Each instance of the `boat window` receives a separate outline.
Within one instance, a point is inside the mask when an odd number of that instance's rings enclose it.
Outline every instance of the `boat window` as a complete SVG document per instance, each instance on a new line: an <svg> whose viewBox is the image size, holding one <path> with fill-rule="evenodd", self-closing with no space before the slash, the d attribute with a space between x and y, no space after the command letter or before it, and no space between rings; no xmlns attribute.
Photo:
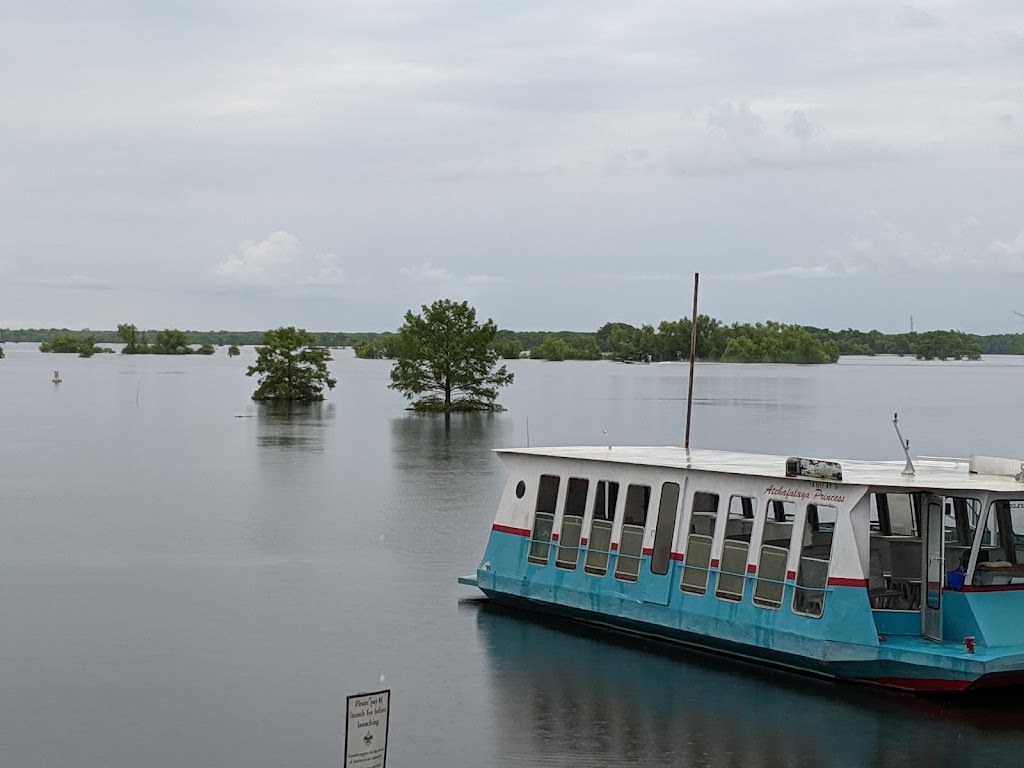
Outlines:
<svg viewBox="0 0 1024 768"><path fill-rule="evenodd" d="M693 497L690 527L690 532L706 536L713 537L718 513L719 501L719 495L703 492L695 492Z"/></svg>
<svg viewBox="0 0 1024 768"><path fill-rule="evenodd" d="M693 494L690 531L687 540L679 590L690 593L702 595L706 593L715 525L719 504L719 495L698 491Z"/></svg>
<svg viewBox="0 0 1024 768"><path fill-rule="evenodd" d="M657 574L667 574L670 561L680 490L680 486L673 482L667 482L662 485L661 496L656 524L654 544L650 566L651 572Z"/></svg>
<svg viewBox="0 0 1024 768"><path fill-rule="evenodd" d="M753 520L756 500L750 497L734 495L730 498L726 523L726 538L733 538L740 535L746 535L748 539L753 527Z"/></svg>
<svg viewBox="0 0 1024 768"><path fill-rule="evenodd" d="M991 503L986 524L981 534L982 538L976 564L971 583L975 586L1004 586L1020 584L1024 585L1024 523L1024 500L1002 500Z"/></svg>
<svg viewBox="0 0 1024 768"><path fill-rule="evenodd" d="M946 570L966 573L974 538L983 509L981 502L976 499L957 497L946 497L944 504L944 529Z"/></svg>
<svg viewBox="0 0 1024 768"><path fill-rule="evenodd" d="M615 577L620 580L634 582L638 580L641 562L647 513L652 489L648 486L629 485L627 489L623 522L615 570Z"/></svg>
<svg viewBox="0 0 1024 768"><path fill-rule="evenodd" d="M534 564L543 565L548 562L550 551L550 545L560 480L559 476L542 475L539 484L535 516L528 556L528 561Z"/></svg>
<svg viewBox="0 0 1024 768"><path fill-rule="evenodd" d="M889 528L888 511L885 494L871 493L870 498L869 529L870 533L876 534L889 535Z"/></svg>
<svg viewBox="0 0 1024 768"><path fill-rule="evenodd" d="M577 570L583 522L586 507L586 502L589 483L588 479L572 477L568 481L566 497L558 543L556 559L556 567L568 570Z"/></svg>
<svg viewBox="0 0 1024 768"><path fill-rule="evenodd" d="M756 500L751 497L732 495L730 499L726 524L726 534L715 593L718 598L733 601L742 601L746 581L747 565L750 538L753 526L753 518L756 507Z"/></svg>
<svg viewBox="0 0 1024 768"><path fill-rule="evenodd" d="M797 573L792 608L795 613L813 617L820 617L823 613L827 590L829 565L831 556L835 523L838 517L838 510L835 506L809 504L806 509L804 538Z"/></svg>
<svg viewBox="0 0 1024 768"><path fill-rule="evenodd" d="M764 529L761 541L753 599L754 604L764 607L776 609L781 607L787 573L789 552L796 509L796 502L773 499L766 503Z"/></svg>
<svg viewBox="0 0 1024 768"><path fill-rule="evenodd" d="M910 494L889 493L884 495L885 497L889 523L889 535L900 536L919 536L919 520Z"/></svg>
<svg viewBox="0 0 1024 768"><path fill-rule="evenodd" d="M599 479L596 486L591 527L588 541L586 542L587 550L584 569L586 573L599 576L606 575L611 547L611 539L619 488L619 483Z"/></svg>

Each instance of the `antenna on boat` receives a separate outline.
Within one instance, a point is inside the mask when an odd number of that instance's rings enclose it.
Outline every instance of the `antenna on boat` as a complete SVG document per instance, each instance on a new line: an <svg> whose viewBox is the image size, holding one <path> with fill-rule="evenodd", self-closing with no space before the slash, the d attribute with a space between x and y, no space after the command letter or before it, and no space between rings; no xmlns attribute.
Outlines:
<svg viewBox="0 0 1024 768"><path fill-rule="evenodd" d="M913 477L916 473L914 468L909 450L910 443L909 439L904 439L898 427L898 413L894 413L892 423L900 441L901 446L905 454L906 460L906 465L904 469L901 473L902 476Z"/></svg>
<svg viewBox="0 0 1024 768"><path fill-rule="evenodd" d="M531 447L530 446L529 422L528 415L526 418L526 438L527 448Z"/></svg>
<svg viewBox="0 0 1024 768"><path fill-rule="evenodd" d="M691 419L694 374L696 342L697 338L697 312L699 273L695 272L694 279L693 309L692 313L691 334L687 403L685 427L684 450L689 452L690 425Z"/></svg>
<svg viewBox="0 0 1024 768"><path fill-rule="evenodd" d="M608 435L607 429L602 429L603 434L604 434L608 449L612 451L612 445L610 439Z"/></svg>

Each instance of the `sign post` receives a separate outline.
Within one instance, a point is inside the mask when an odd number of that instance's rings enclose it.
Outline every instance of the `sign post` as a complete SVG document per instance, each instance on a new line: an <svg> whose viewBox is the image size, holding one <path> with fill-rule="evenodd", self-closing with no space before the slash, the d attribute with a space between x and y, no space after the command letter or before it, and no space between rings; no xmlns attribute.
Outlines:
<svg viewBox="0 0 1024 768"><path fill-rule="evenodd" d="M387 747L390 695L390 689L382 691L356 694L347 697L346 711L345 752L343 768L385 768Z"/></svg>

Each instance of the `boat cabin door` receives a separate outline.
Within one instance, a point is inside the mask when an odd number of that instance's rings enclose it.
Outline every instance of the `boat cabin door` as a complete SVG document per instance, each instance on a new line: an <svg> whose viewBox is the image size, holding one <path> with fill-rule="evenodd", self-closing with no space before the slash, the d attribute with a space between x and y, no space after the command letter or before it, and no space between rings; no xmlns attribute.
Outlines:
<svg viewBox="0 0 1024 768"><path fill-rule="evenodd" d="M922 634L925 638L942 642L942 616L941 605L944 568L944 514L942 498L932 495L924 495L922 499L923 503L923 524L924 542L922 547L924 584L922 606Z"/></svg>

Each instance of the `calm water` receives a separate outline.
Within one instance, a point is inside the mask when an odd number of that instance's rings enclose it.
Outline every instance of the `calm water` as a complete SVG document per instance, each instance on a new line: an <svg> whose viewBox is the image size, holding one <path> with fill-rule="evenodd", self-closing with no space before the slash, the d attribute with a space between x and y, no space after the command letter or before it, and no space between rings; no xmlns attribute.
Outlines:
<svg viewBox="0 0 1024 768"><path fill-rule="evenodd" d="M39 354L32 345L8 345L0 367L0 764L9 766L246 766L339 766L345 696L363 689L392 688L390 766L776 766L1016 765L1024 745L1024 704L974 702L969 707L822 683L525 618L473 602L455 580L478 565L504 476L492 446L590 442L681 444L687 366L516 361L517 382L503 396L505 414L441 420L404 413L403 398L386 388L388 363L356 360L341 350L332 366L340 386L319 407L261 408L248 399L255 384L242 374L254 352L235 359L98 356L90 360ZM843 457L900 458L890 420L894 410L919 455L1023 454L1024 411L1019 402L1024 363L998 358L971 364L849 359L828 367L699 365L692 443L704 447ZM50 384L53 368L61 368L63 384Z"/></svg>

